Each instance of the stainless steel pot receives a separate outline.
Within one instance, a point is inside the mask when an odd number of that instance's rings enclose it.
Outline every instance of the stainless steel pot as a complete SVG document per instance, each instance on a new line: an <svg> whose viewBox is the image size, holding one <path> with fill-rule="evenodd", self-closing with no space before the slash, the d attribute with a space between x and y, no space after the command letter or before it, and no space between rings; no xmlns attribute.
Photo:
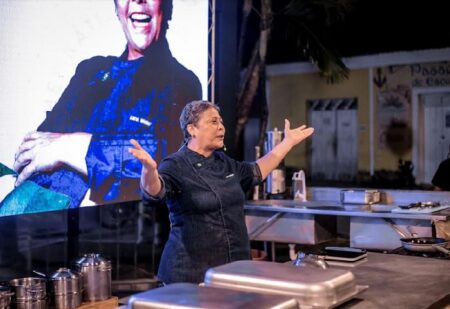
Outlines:
<svg viewBox="0 0 450 309"><path fill-rule="evenodd" d="M61 268L51 275L50 279L52 283L52 287L55 303L55 307L58 309L74 308L79 307L82 301L82 280L79 274L67 268Z"/></svg>
<svg viewBox="0 0 450 309"><path fill-rule="evenodd" d="M46 280L41 278L29 277L25 277L27 278L22 278L14 279L10 281L10 285L13 289L15 293L14 299L16 304L24 303L45 301L47 295L46 284Z"/></svg>
<svg viewBox="0 0 450 309"><path fill-rule="evenodd" d="M0 285L0 309L2 309L9 308L9 307L11 303L11 297L15 294L11 291L10 287L6 286Z"/></svg>
<svg viewBox="0 0 450 309"><path fill-rule="evenodd" d="M105 300L111 297L111 262L103 257L99 254L89 253L75 261L75 270L82 275L83 300L88 301L96 301Z"/></svg>

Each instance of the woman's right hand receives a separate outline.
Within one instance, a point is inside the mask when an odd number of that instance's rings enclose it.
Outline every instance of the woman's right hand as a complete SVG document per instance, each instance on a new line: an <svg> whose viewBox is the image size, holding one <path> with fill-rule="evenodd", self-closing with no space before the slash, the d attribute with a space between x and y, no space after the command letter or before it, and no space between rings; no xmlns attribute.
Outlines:
<svg viewBox="0 0 450 309"><path fill-rule="evenodd" d="M157 164L155 160L151 156L136 140L132 139L131 138L130 142L135 148L129 148L129 152L142 163L143 167L141 177L141 186L149 195L154 196L158 195L162 191L162 186L157 168Z"/></svg>
<svg viewBox="0 0 450 309"><path fill-rule="evenodd" d="M129 148L129 152L143 164L143 166L149 170L156 170L157 168L157 164L155 161L148 152L144 149L142 147L136 140L132 139L131 138L130 143L135 147L133 148Z"/></svg>
<svg viewBox="0 0 450 309"><path fill-rule="evenodd" d="M64 164L71 167L83 175L87 175L87 168L85 160L88 147L91 140L91 134L82 132L68 133L40 132L35 131L27 134L24 138L15 155L14 169L18 174L15 186L18 186L35 173L42 172L50 172L56 170Z"/></svg>

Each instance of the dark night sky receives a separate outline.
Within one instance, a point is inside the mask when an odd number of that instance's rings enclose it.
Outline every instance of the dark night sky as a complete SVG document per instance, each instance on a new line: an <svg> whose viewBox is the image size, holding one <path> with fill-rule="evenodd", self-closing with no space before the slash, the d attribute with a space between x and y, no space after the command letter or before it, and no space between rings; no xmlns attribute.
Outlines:
<svg viewBox="0 0 450 309"><path fill-rule="evenodd" d="M426 1L420 0L413 1L401 0L355 0L352 9L343 22L334 25L323 32L327 44L334 47L343 57L382 53L385 52L417 50L435 48L450 47L450 10L447 9L448 1L442 0L430 0ZM280 20L280 16L276 16L269 49L267 63L282 63L300 61L304 61L294 44L285 37L287 22ZM279 5L285 0L274 0L275 5Z"/></svg>

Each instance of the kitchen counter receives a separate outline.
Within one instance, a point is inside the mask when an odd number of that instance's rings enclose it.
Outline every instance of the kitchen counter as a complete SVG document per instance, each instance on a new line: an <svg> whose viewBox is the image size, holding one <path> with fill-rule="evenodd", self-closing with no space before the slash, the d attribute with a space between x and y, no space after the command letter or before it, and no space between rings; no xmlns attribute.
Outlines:
<svg viewBox="0 0 450 309"><path fill-rule="evenodd" d="M400 237L410 237L414 234L420 237L441 237L449 239L450 223L450 208L443 209L435 212L423 213L417 213L413 211L406 213L391 212L400 202L387 204L361 205L348 204L344 205L339 202L317 200L302 202L294 200L259 200L257 201L247 201L245 207L246 223L250 239L258 241L268 241L298 244L317 244L332 240L340 234L349 234L350 246L360 248L379 250L392 250L401 246ZM397 229L403 232L402 236L398 234ZM393 228L392 224L396 226L397 230Z"/></svg>
<svg viewBox="0 0 450 309"><path fill-rule="evenodd" d="M341 308L364 309L379 308L406 308L410 309L419 308L428 308L440 300L441 306L431 307L432 308L445 308L445 304L450 306L450 260L392 254L388 254L369 252L366 261L354 267L348 267L330 266L351 271L355 276L356 283L359 285L367 285L370 287L354 299L338 307Z"/></svg>
<svg viewBox="0 0 450 309"><path fill-rule="evenodd" d="M370 205L343 205L339 202L321 201L311 201L303 202L292 200L260 200L256 201L247 201L245 205L245 210L255 210L273 212L279 212L305 214L320 215L349 216L347 217L360 217L410 219L440 221L447 221L450 217L450 208L445 209L434 213L424 213L420 214L414 213L396 213L388 211L373 211Z"/></svg>
<svg viewBox="0 0 450 309"><path fill-rule="evenodd" d="M442 259L392 254L386 254L375 252L369 252L364 262L359 262L354 266L329 266L353 272L355 279L355 283L360 286L368 286L368 288L350 300L335 309L386 309L390 308L403 309L446 308L445 304L450 306L450 275L449 269L450 265L450 259ZM120 302L126 305L128 297ZM170 299L175 300L178 295L173 295ZM222 300L218 296L217 301Z"/></svg>

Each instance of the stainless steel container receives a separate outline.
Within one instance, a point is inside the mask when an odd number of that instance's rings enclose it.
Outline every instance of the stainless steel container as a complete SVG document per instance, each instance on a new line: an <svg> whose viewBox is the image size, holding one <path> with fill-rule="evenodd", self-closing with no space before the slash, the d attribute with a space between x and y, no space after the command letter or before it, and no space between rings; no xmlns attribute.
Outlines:
<svg viewBox="0 0 450 309"><path fill-rule="evenodd" d="M6 309L10 307L11 302L11 298L14 294L10 288L11 287L0 285L0 309Z"/></svg>
<svg viewBox="0 0 450 309"><path fill-rule="evenodd" d="M16 304L24 304L25 307L29 303L39 303L38 306L41 307L46 301L47 294L46 285L46 280L42 278L31 277L22 278L14 279L10 281L10 285L13 289L15 293L14 300Z"/></svg>
<svg viewBox="0 0 450 309"><path fill-rule="evenodd" d="M199 286L195 284L187 283L174 283L161 288L156 289L133 295L129 298L127 308L132 309L167 308L188 308L192 309L197 308L263 308L276 308L280 309L291 308L298 308L297 302L293 297L276 295L270 295L259 293L254 293L239 291L235 291L228 289Z"/></svg>
<svg viewBox="0 0 450 309"><path fill-rule="evenodd" d="M79 307L82 301L82 280L79 274L67 268L59 268L56 272L52 274L50 279L52 283L53 293L55 304L56 309L74 308Z"/></svg>
<svg viewBox="0 0 450 309"><path fill-rule="evenodd" d="M331 268L323 269L313 266L297 267L291 264L285 264L269 262L253 261L237 261L224 265L209 269L205 275L204 282L206 286L227 288L235 290L256 292L289 296L296 298L301 308L305 307L310 308L310 307L331 308L339 305L355 296L362 290L356 285L354 275L349 271Z"/></svg>
<svg viewBox="0 0 450 309"><path fill-rule="evenodd" d="M305 174L303 170L294 173L292 179L292 198L299 201L303 202L307 200L306 197L307 193L306 192L306 179Z"/></svg>
<svg viewBox="0 0 450 309"><path fill-rule="evenodd" d="M286 187L285 174L284 161L282 161L279 166L274 169L268 176L266 182L266 191L270 198L281 196L285 193ZM274 147L282 141L284 133L276 128L272 131L267 131L265 137L265 152L266 154L271 151Z"/></svg>
<svg viewBox="0 0 450 309"><path fill-rule="evenodd" d="M82 275L83 300L88 301L98 301L105 300L111 297L111 262L103 257L99 254L89 253L75 261L75 270Z"/></svg>
<svg viewBox="0 0 450 309"><path fill-rule="evenodd" d="M380 191L376 190L353 189L344 189L346 190L341 190L340 195L340 197L341 203L346 204L372 204L380 202Z"/></svg>

